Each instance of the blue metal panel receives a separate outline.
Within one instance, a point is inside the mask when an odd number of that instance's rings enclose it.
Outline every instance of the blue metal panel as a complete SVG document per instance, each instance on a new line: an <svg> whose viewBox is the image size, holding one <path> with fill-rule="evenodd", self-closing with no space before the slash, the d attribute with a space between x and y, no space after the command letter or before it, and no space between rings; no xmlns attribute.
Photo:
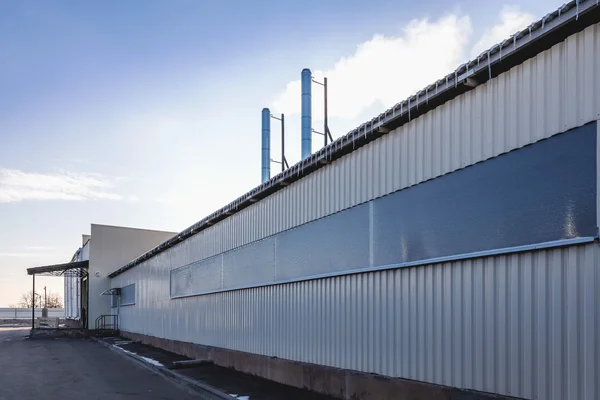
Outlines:
<svg viewBox="0 0 600 400"><path fill-rule="evenodd" d="M228 288L241 286L259 282L272 282L275 275L275 237L271 237L246 246L241 247L223 254L223 287Z"/></svg>
<svg viewBox="0 0 600 400"><path fill-rule="evenodd" d="M308 157L312 152L312 114L311 93L312 75L310 69L303 69L301 75L301 94L302 98L301 103L301 135L302 139L301 146L301 158L304 159Z"/></svg>
<svg viewBox="0 0 600 400"><path fill-rule="evenodd" d="M121 296L120 305L124 306L129 305L134 305L136 296L135 294L136 292L136 288L135 284L131 284L121 288Z"/></svg>
<svg viewBox="0 0 600 400"><path fill-rule="evenodd" d="M170 284L170 290L171 296L182 296L207 291L222 289L222 254L215 256L207 259L192 263L177 269L171 271Z"/></svg>
<svg viewBox="0 0 600 400"><path fill-rule="evenodd" d="M369 266L369 204L363 204L333 215L276 235L277 241L277 254L276 258L277 280L287 280L310 275L363 268Z"/></svg>
<svg viewBox="0 0 600 400"><path fill-rule="evenodd" d="M262 151L261 160L261 164L262 182L264 183L270 179L270 110L267 108L263 108L262 113L262 130L261 145Z"/></svg>
<svg viewBox="0 0 600 400"><path fill-rule="evenodd" d="M374 265L380 265L399 263L472 252L596 235L596 124L592 123L487 161L395 193L374 201L373 228Z"/></svg>
<svg viewBox="0 0 600 400"><path fill-rule="evenodd" d="M596 236L596 127L593 123L456 172L357 206L208 259L171 271L171 297L177 297L327 276L348 272L356 273L370 269L416 265L423 262L433 263L484 255L494 251L519 251L518 247Z"/></svg>

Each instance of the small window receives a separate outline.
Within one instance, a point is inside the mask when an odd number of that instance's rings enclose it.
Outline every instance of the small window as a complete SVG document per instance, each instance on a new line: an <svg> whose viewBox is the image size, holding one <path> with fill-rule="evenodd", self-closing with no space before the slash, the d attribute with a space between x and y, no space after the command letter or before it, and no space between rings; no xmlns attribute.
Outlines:
<svg viewBox="0 0 600 400"><path fill-rule="evenodd" d="M135 284L130 284L132 285L125 286L121 288L121 301L120 305L122 306L133 305L135 304Z"/></svg>
<svg viewBox="0 0 600 400"><path fill-rule="evenodd" d="M111 294L113 295L110 295L110 306L111 308L115 308L118 307L119 296L115 294Z"/></svg>

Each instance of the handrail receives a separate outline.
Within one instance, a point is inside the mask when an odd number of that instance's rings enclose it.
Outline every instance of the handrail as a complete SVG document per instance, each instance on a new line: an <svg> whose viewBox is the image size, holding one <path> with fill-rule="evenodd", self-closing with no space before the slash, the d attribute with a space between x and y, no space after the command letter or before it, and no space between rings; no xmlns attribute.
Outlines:
<svg viewBox="0 0 600 400"><path fill-rule="evenodd" d="M118 328L118 315L107 314L109 315L101 315L95 319L95 329L98 330L108 329L117 330ZM107 320L108 318L108 322L107 324Z"/></svg>

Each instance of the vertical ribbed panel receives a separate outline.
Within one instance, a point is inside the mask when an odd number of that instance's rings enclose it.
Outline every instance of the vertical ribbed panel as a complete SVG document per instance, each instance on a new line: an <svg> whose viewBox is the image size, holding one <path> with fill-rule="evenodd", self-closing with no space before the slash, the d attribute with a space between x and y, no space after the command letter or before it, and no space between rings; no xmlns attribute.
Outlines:
<svg viewBox="0 0 600 400"><path fill-rule="evenodd" d="M594 25L520 65L464 94L315 172L189 239L176 247L187 246L202 247L198 255L204 258L238 247L299 225L493 157L600 118L600 50L600 25ZM194 257L186 263L198 260Z"/></svg>
<svg viewBox="0 0 600 400"><path fill-rule="evenodd" d="M113 287L136 283L136 306L121 308L121 328L127 331L278 357L521 397L554 400L600 399L598 377L600 373L600 248L592 244L354 275L169 300L169 252L162 253L148 261L143 268L134 268L113 279Z"/></svg>

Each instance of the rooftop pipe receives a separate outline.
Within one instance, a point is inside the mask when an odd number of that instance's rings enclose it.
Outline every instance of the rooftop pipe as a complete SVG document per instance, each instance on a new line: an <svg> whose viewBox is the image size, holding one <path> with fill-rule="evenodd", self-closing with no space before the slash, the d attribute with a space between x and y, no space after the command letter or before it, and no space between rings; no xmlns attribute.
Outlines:
<svg viewBox="0 0 600 400"><path fill-rule="evenodd" d="M311 96L311 89L312 75L310 69L302 69L301 78L301 91L302 95L301 110L301 159L303 160L310 156L312 149L311 136L312 138L312 119Z"/></svg>
<svg viewBox="0 0 600 400"><path fill-rule="evenodd" d="M262 183L267 182L270 178L270 114L270 110L267 108L263 108L262 113L262 154L261 161Z"/></svg>

